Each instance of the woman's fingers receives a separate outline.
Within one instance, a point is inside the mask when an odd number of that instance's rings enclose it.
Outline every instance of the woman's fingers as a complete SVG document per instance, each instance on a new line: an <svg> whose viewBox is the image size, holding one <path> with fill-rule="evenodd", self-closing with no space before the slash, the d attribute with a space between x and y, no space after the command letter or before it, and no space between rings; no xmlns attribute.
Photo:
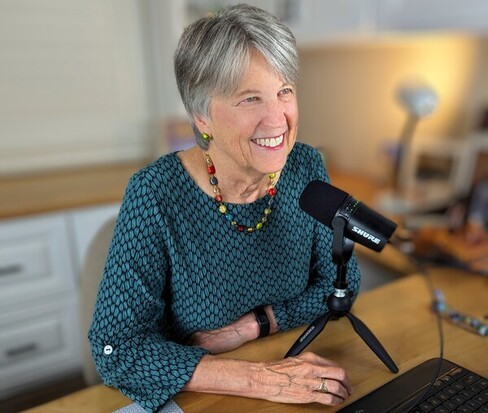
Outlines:
<svg viewBox="0 0 488 413"><path fill-rule="evenodd" d="M339 397L343 401L350 395L350 391L340 382L333 379L320 378L319 384L316 391L322 394L330 394Z"/></svg>
<svg viewBox="0 0 488 413"><path fill-rule="evenodd" d="M344 402L345 399L331 393L317 393L315 396L315 400L313 400L314 402L326 405L335 406L337 406Z"/></svg>
<svg viewBox="0 0 488 413"><path fill-rule="evenodd" d="M323 378L331 380L330 387L333 391L333 393L345 398L352 393L352 386L346 371L333 361L319 356L313 353L308 352L301 355L299 355L298 358L308 361L314 366L313 373L319 378ZM347 394L342 393L344 388L346 390Z"/></svg>
<svg viewBox="0 0 488 413"><path fill-rule="evenodd" d="M353 389L348 376L345 370L340 367L334 367L327 367L327 372L319 377L327 379L329 384L328 389L334 393L339 395L343 395L343 399L352 394ZM339 390L341 390L339 393L335 391L340 384ZM345 390L346 394L341 393L343 388Z"/></svg>
<svg viewBox="0 0 488 413"><path fill-rule="evenodd" d="M292 357L271 363L266 363L267 374L263 378L263 386L269 390L269 400L292 403L303 403L316 402L335 406L347 399L352 392L352 388L346 372L336 363L311 353L306 353L296 357Z"/></svg>

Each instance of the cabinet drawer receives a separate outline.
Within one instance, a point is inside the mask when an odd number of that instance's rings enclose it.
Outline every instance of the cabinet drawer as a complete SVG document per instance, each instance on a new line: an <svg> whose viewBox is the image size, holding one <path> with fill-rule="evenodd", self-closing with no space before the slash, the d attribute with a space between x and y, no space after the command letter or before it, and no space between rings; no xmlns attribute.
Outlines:
<svg viewBox="0 0 488 413"><path fill-rule="evenodd" d="M77 319L78 301L72 292L65 295L62 299L51 297L50 303L13 312L7 311L0 315L0 399L19 393L29 388L74 371L80 367L80 345L83 338L79 331Z"/></svg>
<svg viewBox="0 0 488 413"><path fill-rule="evenodd" d="M72 290L74 286L70 253L65 217L61 214L54 214L45 216L4 221L0 221L0 301L2 305L18 302L19 299L30 300L51 293Z"/></svg>
<svg viewBox="0 0 488 413"><path fill-rule="evenodd" d="M59 319L51 316L33 320L20 326L16 326L13 328L5 328L5 331L0 331L0 369L10 364L27 361L40 356L45 353L55 351L60 349L62 345L62 325Z"/></svg>
<svg viewBox="0 0 488 413"><path fill-rule="evenodd" d="M26 239L14 240L12 243L0 246L0 282L4 284L8 282L12 284L21 283L31 281L36 278L41 278L50 272L49 251L48 241L42 237L34 236Z"/></svg>

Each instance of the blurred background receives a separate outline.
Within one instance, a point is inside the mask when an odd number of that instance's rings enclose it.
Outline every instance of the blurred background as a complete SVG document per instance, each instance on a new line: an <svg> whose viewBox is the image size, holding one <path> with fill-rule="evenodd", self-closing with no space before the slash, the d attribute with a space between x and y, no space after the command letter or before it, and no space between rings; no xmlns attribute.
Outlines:
<svg viewBox="0 0 488 413"><path fill-rule="evenodd" d="M94 242L116 215L129 175L163 154L194 144L174 82L172 56L183 27L197 18L236 1L193 0L0 0L0 411L17 411L97 381L85 368L89 364L84 336L99 279L100 267L95 265L106 253L107 243L94 246ZM480 176L488 176L488 1L480 0L262 0L249 2L280 16L296 34L301 60L299 91L300 123L299 140L319 148L334 179L384 213L404 216L429 213L449 206L451 202L466 196ZM364 258L365 288L390 279L390 269L380 269Z"/></svg>

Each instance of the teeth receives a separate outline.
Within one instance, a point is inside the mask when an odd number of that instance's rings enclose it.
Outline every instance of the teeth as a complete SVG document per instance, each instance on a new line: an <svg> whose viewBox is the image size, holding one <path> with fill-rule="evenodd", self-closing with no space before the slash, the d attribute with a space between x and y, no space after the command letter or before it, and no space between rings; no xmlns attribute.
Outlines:
<svg viewBox="0 0 488 413"><path fill-rule="evenodd" d="M268 138L256 139L255 141L258 145L273 148L280 145L283 141L283 135L280 136L276 138Z"/></svg>

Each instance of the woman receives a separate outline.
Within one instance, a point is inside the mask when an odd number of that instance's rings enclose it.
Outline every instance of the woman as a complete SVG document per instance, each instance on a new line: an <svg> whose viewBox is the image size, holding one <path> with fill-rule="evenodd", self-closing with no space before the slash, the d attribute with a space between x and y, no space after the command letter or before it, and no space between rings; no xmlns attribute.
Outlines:
<svg viewBox="0 0 488 413"><path fill-rule="evenodd" d="M257 398L286 403L317 403L337 405L350 396L351 387L345 371L333 362L310 353L279 360L260 363L220 358L217 354L233 349L251 340L308 323L326 311L325 298L332 292L335 269L331 256L331 231L302 212L298 206L298 198L308 182L314 179L328 180L320 155L314 149L296 142L298 119L296 91L298 60L294 36L280 21L262 10L240 4L195 22L184 31L175 54L175 73L180 92L197 137L198 146L185 151L166 155L133 176L128 186L118 220L100 288L92 327L89 334L95 361L103 379L149 411L155 411L180 391L211 392ZM355 296L359 287L359 272L353 258L349 264L350 286Z"/></svg>

